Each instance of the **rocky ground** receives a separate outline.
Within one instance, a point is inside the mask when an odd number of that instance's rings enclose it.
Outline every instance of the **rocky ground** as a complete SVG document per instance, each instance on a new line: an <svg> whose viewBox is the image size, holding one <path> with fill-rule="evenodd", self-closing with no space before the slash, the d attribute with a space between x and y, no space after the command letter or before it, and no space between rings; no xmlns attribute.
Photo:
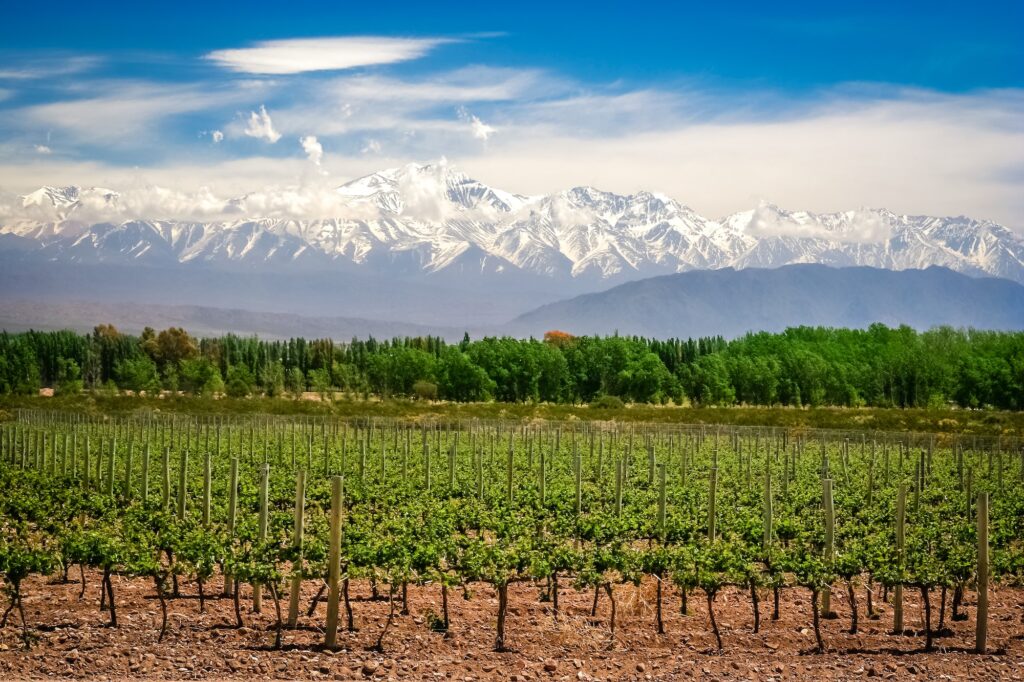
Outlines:
<svg viewBox="0 0 1024 682"><path fill-rule="evenodd" d="M510 588L507 653L493 652L497 600L492 588L474 584L466 601L460 589L451 592L451 633L446 637L429 629L434 616L441 612L438 586L410 587L408 615L400 615L384 638L383 652L371 651L387 617L388 602L370 600L368 583L353 584L356 632L339 632L339 651L320 649L327 605L321 603L312 617L301 617L298 628L283 632L283 650L274 651L274 603L267 595L260 615L250 613L247 588L243 590L244 628L235 629L232 600L213 599L201 614L194 584L182 583L180 598L169 601L169 630L162 644L157 642L161 611L150 581L114 579L119 627L107 627L108 614L99 610L99 576L88 573L85 599L79 599L80 585L33 578L25 586L25 615L30 628L31 649L24 650L17 610L0 633L0 678L74 678L96 680L150 679L429 680L649 680L698 678L712 680L832 680L874 678L895 680L1024 679L1024 589L997 589L991 597L990 654L974 655L973 596L967 600L968 621L946 622L950 633L936 639L936 651L925 654L921 634L891 635L891 607L882 603L878 620L864 619L864 589L859 589L860 633L848 634L850 609L843 593L832 596L838 618L822 621L828 652L816 655L807 591L793 588L783 591L780 620L771 620L770 592L763 595L761 631L753 634L751 604L747 593L728 589L716 599L715 610L725 649L717 652L702 593L690 596L688 616L679 614L679 593L670 589L665 596L665 635L655 634L654 584L616 587L617 626L614 638L608 633L609 603L603 593L596 618L590 617L591 594L561 589L559 621L554 620L550 603L538 601L538 588L521 583ZM906 623L911 629L922 626L918 595L907 590ZM304 586L303 599L307 606L318 587L311 581Z"/></svg>

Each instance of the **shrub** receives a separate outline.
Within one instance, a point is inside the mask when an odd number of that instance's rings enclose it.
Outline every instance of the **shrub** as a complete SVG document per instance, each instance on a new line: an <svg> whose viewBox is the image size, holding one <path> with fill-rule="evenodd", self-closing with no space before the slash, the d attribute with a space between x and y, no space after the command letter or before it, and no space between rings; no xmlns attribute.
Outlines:
<svg viewBox="0 0 1024 682"><path fill-rule="evenodd" d="M589 407L597 409L615 409L613 410L623 409L625 405L621 398L611 395L600 395L590 402Z"/></svg>
<svg viewBox="0 0 1024 682"><path fill-rule="evenodd" d="M418 380L413 385L413 392L416 397L423 400L436 400L438 393L438 387L436 383L424 380Z"/></svg>

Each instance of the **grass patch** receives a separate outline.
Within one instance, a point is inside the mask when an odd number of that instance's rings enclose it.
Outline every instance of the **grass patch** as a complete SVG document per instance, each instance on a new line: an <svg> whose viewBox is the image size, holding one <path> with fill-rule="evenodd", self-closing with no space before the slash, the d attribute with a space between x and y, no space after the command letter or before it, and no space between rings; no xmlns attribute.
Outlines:
<svg viewBox="0 0 1024 682"><path fill-rule="evenodd" d="M344 399L325 401L273 398L145 397L83 393L79 395L47 397L25 396L0 396L0 420L13 418L17 409L55 410L80 412L97 416L120 416L149 411L192 414L243 415L257 414L461 420L478 419L645 422L672 424L722 424L783 427L794 429L815 428L857 431L930 432L987 435L1024 436L1024 412L948 409L736 407L689 407L642 405L614 406L511 403L452 403L405 400L376 400Z"/></svg>

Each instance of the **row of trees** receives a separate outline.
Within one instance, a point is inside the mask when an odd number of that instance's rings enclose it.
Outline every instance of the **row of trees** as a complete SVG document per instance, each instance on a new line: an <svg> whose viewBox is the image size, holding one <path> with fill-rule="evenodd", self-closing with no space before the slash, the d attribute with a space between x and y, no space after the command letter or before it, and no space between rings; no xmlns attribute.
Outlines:
<svg viewBox="0 0 1024 682"><path fill-rule="evenodd" d="M553 402L588 403L606 395L633 402L706 404L811 405L926 407L954 403L961 406L1024 409L1024 333L972 331L939 328L925 332L875 325L865 330L799 327L779 333L756 333L729 342L721 338L656 340L634 337L577 337L552 331L542 339L487 338L451 344L437 337L355 340L341 345L325 339L270 341L231 335L198 340L182 329L144 330L141 336L124 335L110 325L100 325L88 336L68 331L0 334L0 392L31 393L46 385L61 393L100 388L151 392L166 390L203 394L226 393L231 396L296 394L309 390L326 393L337 390L359 395L404 396L461 401Z"/></svg>

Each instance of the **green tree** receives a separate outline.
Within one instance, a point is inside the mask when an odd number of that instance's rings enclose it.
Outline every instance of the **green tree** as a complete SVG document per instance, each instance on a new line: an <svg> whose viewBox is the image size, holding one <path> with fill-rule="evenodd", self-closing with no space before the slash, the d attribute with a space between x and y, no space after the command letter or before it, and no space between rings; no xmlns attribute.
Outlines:
<svg viewBox="0 0 1024 682"><path fill-rule="evenodd" d="M441 396L447 399L462 402L479 401L488 400L495 390L495 383L482 368L472 363L467 355L456 348L447 348L440 358L438 369L438 385Z"/></svg>
<svg viewBox="0 0 1024 682"><path fill-rule="evenodd" d="M260 384L265 394L269 397L279 397L284 393L285 387L285 369L283 364L279 361L275 361L262 368L259 373Z"/></svg>
<svg viewBox="0 0 1024 682"><path fill-rule="evenodd" d="M255 385L255 381L249 369L243 365L233 365L229 367L225 384L225 389L228 396L237 398L242 397L246 397L253 393Z"/></svg>
<svg viewBox="0 0 1024 682"><path fill-rule="evenodd" d="M296 366L289 369L285 378L285 383L287 391L294 397L299 398L305 389L306 382L304 374L300 368Z"/></svg>
<svg viewBox="0 0 1024 682"><path fill-rule="evenodd" d="M60 358L58 362L58 369L57 380L54 387L56 394L61 395L67 394L72 395L82 392L83 384L81 377L81 371L78 365L73 359L65 358Z"/></svg>
<svg viewBox="0 0 1024 682"><path fill-rule="evenodd" d="M137 392L151 392L158 391L160 387L160 380L155 363L145 355L137 358L122 360L115 366L115 375L120 386L129 390Z"/></svg>

